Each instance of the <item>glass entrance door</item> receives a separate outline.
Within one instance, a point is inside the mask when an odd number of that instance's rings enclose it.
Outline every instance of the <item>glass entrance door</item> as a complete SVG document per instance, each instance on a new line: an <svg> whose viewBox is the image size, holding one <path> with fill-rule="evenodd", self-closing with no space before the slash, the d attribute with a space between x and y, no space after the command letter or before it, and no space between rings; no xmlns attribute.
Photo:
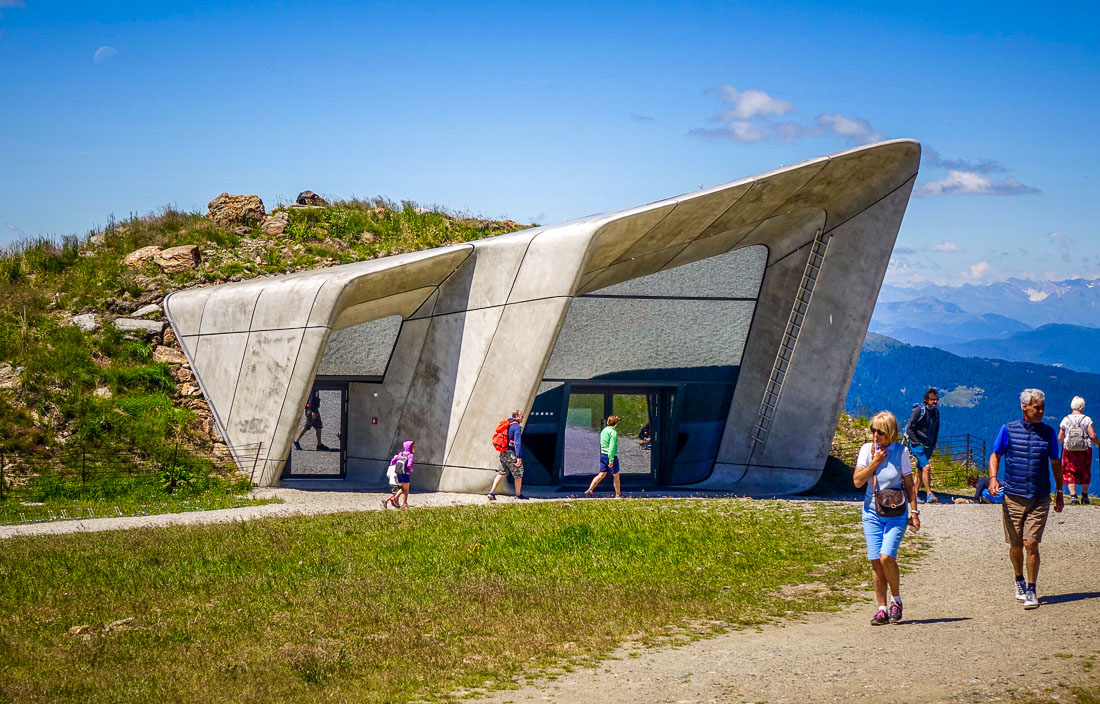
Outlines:
<svg viewBox="0 0 1100 704"><path fill-rule="evenodd" d="M600 435L609 414L621 417L617 426L620 473L624 482L643 483L654 483L660 463L661 451L662 407L671 406L672 390L646 387L634 388L596 388L576 385L571 388L568 396L561 468L562 483L580 483L586 481L599 472Z"/></svg>
<svg viewBox="0 0 1100 704"><path fill-rule="evenodd" d="M346 472L345 453L345 444L347 416L347 382L329 382L318 380L311 392L294 434L295 440L283 472L283 478L343 478Z"/></svg>

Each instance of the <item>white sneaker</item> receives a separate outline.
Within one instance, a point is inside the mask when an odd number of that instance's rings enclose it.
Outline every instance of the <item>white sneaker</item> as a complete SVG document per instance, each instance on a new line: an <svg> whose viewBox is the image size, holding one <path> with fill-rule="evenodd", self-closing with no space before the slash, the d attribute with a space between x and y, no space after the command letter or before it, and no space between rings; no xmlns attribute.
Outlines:
<svg viewBox="0 0 1100 704"><path fill-rule="evenodd" d="M1040 607L1040 603L1034 590L1027 590L1024 605L1024 609L1035 609Z"/></svg>
<svg viewBox="0 0 1100 704"><path fill-rule="evenodd" d="M1020 602L1024 602L1026 599L1026 588L1025 583L1017 581L1015 584L1015 598Z"/></svg>

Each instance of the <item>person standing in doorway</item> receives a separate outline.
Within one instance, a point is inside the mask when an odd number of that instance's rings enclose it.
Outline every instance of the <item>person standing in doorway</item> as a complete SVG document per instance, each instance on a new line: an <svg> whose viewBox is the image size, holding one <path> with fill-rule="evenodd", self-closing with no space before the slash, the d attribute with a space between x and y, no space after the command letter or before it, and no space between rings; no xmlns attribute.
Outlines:
<svg viewBox="0 0 1100 704"><path fill-rule="evenodd" d="M1040 389L1026 389L1019 395L1023 418L1003 425L996 439L989 461L989 491L995 494L1002 489L997 473L1004 458L1004 491L1002 514L1006 542L1010 545L1009 554L1015 575L1015 597L1029 610L1040 606L1036 591L1036 582L1040 564L1039 548L1051 504L1051 472L1056 484L1055 512L1063 511L1061 451L1054 429L1042 422L1045 409L1045 395ZM1026 583L1024 575L1026 551Z"/></svg>
<svg viewBox="0 0 1100 704"><path fill-rule="evenodd" d="M922 480L925 487L926 496L925 501L935 504L939 500L931 490L932 457L937 443L940 420L938 408L939 397L936 388L929 388L924 394L922 403L915 405L906 426L906 439L911 454L917 461L917 470L914 474L915 491L919 492Z"/></svg>
<svg viewBox="0 0 1100 704"><path fill-rule="evenodd" d="M516 499L523 500L527 498L522 493L523 464L522 459L522 422L524 415L522 410L516 409L507 421L508 425L505 431L506 441L506 447L499 452L500 467L497 472L487 497L491 502L496 500L496 490L505 477L511 474L515 482Z"/></svg>
<svg viewBox="0 0 1100 704"><path fill-rule="evenodd" d="M1098 441L1091 418L1083 413L1086 401L1079 395L1071 400L1071 414L1062 419L1058 436L1062 449L1063 482L1071 495L1071 504L1090 504L1088 492L1091 479L1092 448Z"/></svg>
<svg viewBox="0 0 1100 704"><path fill-rule="evenodd" d="M619 416L612 415L607 418L606 425L601 432L600 437L601 452L600 457L600 471L593 479L585 493L585 497L592 498L596 488L609 472L612 476L616 498L622 498L621 485L619 470L618 443L618 432L616 426L619 421Z"/></svg>
<svg viewBox="0 0 1100 704"><path fill-rule="evenodd" d="M319 389L313 388L305 409L305 424L294 441L294 447L299 450L303 449L299 441L310 428L315 430L317 443L316 448L319 451L328 451L330 448L322 443L321 439L321 435L323 424L320 413L320 404Z"/></svg>

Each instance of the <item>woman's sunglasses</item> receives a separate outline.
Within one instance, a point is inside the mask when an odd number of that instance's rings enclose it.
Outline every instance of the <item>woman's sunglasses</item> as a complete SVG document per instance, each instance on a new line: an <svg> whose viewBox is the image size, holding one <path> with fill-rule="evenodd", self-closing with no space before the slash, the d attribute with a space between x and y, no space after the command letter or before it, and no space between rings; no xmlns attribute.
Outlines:
<svg viewBox="0 0 1100 704"><path fill-rule="evenodd" d="M872 428L870 433L877 435L881 435L885 436L886 432L885 431L880 429Z"/></svg>

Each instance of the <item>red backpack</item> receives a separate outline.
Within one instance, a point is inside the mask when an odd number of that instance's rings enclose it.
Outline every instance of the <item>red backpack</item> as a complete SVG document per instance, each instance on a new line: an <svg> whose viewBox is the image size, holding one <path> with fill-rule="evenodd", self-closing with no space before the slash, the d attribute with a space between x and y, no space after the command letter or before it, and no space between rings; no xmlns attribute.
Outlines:
<svg viewBox="0 0 1100 704"><path fill-rule="evenodd" d="M508 448L508 430L511 423L511 419L505 419L498 423L492 437L492 444L495 450L499 452L505 452Z"/></svg>

